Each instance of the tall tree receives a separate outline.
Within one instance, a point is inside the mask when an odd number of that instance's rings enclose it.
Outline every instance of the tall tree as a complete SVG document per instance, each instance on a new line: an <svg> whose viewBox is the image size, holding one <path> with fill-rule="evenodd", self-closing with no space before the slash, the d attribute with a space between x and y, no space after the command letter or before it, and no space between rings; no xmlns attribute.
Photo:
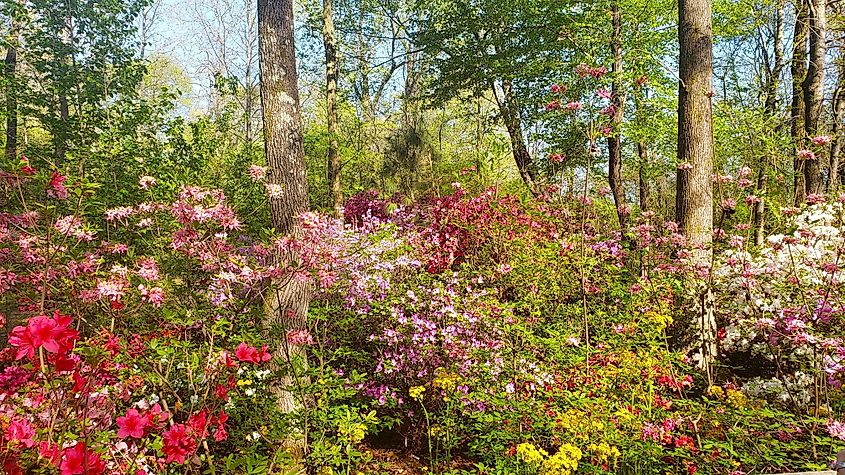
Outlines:
<svg viewBox="0 0 845 475"><path fill-rule="evenodd" d="M611 69L612 79L611 104L614 109L611 118L611 123L614 128L613 134L607 138L608 158L608 176L609 186L613 194L620 228L624 232L626 227L628 212L622 177L622 151L620 126L623 120L625 100L626 95L622 85L622 19L618 0L611 0L611 21L612 31L610 44L612 57L612 64Z"/></svg>
<svg viewBox="0 0 845 475"><path fill-rule="evenodd" d="M510 139L512 152L520 177L531 194L536 195L538 191L536 184L537 176L532 157L528 150L523 133L523 129L519 103L513 89L512 79L504 79L498 86L495 81L491 81L490 86L495 96L500 113Z"/></svg>
<svg viewBox="0 0 845 475"><path fill-rule="evenodd" d="M802 86L803 88L805 113L804 122L804 143L821 132L820 126L822 108L824 97L824 77L826 46L825 40L826 34L826 12L827 0L809 0L809 57L807 73ZM821 193L823 184L822 171L819 159L805 161L804 174L805 190L806 194Z"/></svg>
<svg viewBox="0 0 845 475"><path fill-rule="evenodd" d="M837 85L834 91L832 101L832 124L831 133L833 141L830 148L829 169L830 169L827 187L828 192L835 190L841 185L842 176L840 172L842 147L845 136L843 136L843 126L842 122L845 117L845 36L841 32L836 40L838 52L837 57L835 61L837 74Z"/></svg>
<svg viewBox="0 0 845 475"><path fill-rule="evenodd" d="M808 7L807 0L794 0L795 22L793 33L793 45L791 63L792 89L790 126L791 137L795 147L800 148L804 138L805 122L805 96L803 84L807 74L807 51L808 25ZM804 162L796 157L794 159L794 199L796 203L802 202L806 192L804 172Z"/></svg>
<svg viewBox="0 0 845 475"><path fill-rule="evenodd" d="M679 87L678 110L678 166L676 197L676 218L682 232L691 246L698 248L693 254L698 265L708 265L710 260L713 224L713 189L711 176L713 172L712 83L713 68L712 59L712 12L710 0L679 0ZM710 363L716 355L715 322L712 310L712 294L706 289L699 299L699 337L702 366L709 371Z"/></svg>
<svg viewBox="0 0 845 475"><path fill-rule="evenodd" d="M780 79L785 66L784 61L783 35L784 31L784 22L783 1L779 0L775 6L773 13L773 25L771 38L773 55L771 62L766 54L763 62L765 67L764 102L765 117L773 117L777 114L778 94L781 83ZM765 205L767 186L767 176L770 158L767 151L761 158L758 167L755 188L755 194L759 201L753 204L752 213L752 226L756 245L761 246L765 237ZM768 51L768 45L761 45L763 51Z"/></svg>
<svg viewBox="0 0 845 475"><path fill-rule="evenodd" d="M328 164L327 162L328 180L330 185L333 209L336 216L340 216L343 211L343 197L341 183L341 165L339 153L338 134L337 95L337 54L333 13L333 0L323 0L323 41L325 50L326 80L327 129L329 138L327 154Z"/></svg>
<svg viewBox="0 0 845 475"><path fill-rule="evenodd" d="M546 1L518 2L454 0L427 0L423 2L416 30L415 43L431 58L432 86L426 95L435 104L442 104L454 99L458 93L469 92L475 97L490 91L494 92L500 119L508 134L513 158L520 177L530 192L535 194L539 191L537 185L538 169L526 143L525 131L529 128L526 119L537 107L537 99L530 96L538 91L537 84L549 84L571 53L560 40L558 28L567 22L568 9L561 8L559 3Z"/></svg>
<svg viewBox="0 0 845 475"><path fill-rule="evenodd" d="M259 63L260 91L264 132L265 151L269 168L270 204L272 223L278 233L298 237L302 231L299 221L299 215L308 210L308 199L305 155L303 145L299 95L297 87L297 76L294 31L293 0L258 0ZM304 279L292 279L278 285L273 295L267 298L268 325L282 330L282 336L289 330L305 327L310 296L310 286ZM304 357L304 348L292 345L282 338L281 350L285 358ZM291 411L297 406L291 391L281 390L279 403L283 410Z"/></svg>

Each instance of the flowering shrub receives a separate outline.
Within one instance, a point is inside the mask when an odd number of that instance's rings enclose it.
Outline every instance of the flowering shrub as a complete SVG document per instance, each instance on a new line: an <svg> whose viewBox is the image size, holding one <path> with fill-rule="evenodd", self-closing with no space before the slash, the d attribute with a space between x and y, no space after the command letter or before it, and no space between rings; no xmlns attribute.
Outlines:
<svg viewBox="0 0 845 475"><path fill-rule="evenodd" d="M307 212L299 218L303 233L296 239L249 231L220 191L184 186L169 194L160 179L148 175L138 178L139 202L98 210L93 186L55 172L42 172L26 160L8 165L0 179L11 201L0 216L0 307L7 345L0 353L0 460L6 473L274 473L302 462L316 473L379 470L369 447L392 444L418 451L434 474L472 465L475 473L571 474L580 473L697 473L732 474L820 467L845 436L841 414L843 359L839 268L844 204L818 196L802 209L786 209L783 229L758 250L748 243L747 208L755 204L749 169L714 177L722 204L713 265L690 265L691 251L674 223L659 223L653 212L634 216L626 233L608 232L604 225L615 211L601 195L569 203L546 199L525 203L491 189L473 196L460 187L440 198L409 204L364 193L347 202L345 221ZM682 303L696 290L709 284L715 295L722 363L711 383L693 367L693 354L670 338L691 312ZM314 294L308 316L301 325L268 325L266 295L292 279L309 281ZM277 403L280 392L294 396L294 411L282 412ZM249 172L259 193L266 170L254 166ZM292 439L307 441L307 454L279 444ZM600 78L604 72L587 68L583 77Z"/></svg>
<svg viewBox="0 0 845 475"><path fill-rule="evenodd" d="M19 198L0 218L0 306L11 325L7 347L0 355L3 366L0 390L0 458L7 473L27 473L52 467L63 475L109 473L152 473L192 471L199 465L267 464L280 456L268 448L272 439L291 430L277 412L271 381L271 348L260 342L274 331L263 326L263 293L280 280L317 278L329 286L339 255L329 255L333 248L320 232L332 227L317 217L303 216L304 238L295 242L284 238L262 242L238 233L242 226L220 191L184 186L172 200L154 200L156 179L142 176L138 184L152 200L107 210L102 216L85 214L91 191L84 182L72 183L54 171L46 180L27 160L2 175L3 185ZM288 339L303 345L311 340L305 328L291 330ZM47 202L31 211L46 187Z"/></svg>

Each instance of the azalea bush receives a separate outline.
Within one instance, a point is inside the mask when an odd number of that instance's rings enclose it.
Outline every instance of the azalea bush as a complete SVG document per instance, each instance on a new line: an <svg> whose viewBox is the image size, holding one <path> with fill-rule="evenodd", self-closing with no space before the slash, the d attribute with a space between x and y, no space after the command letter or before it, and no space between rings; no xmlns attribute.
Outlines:
<svg viewBox="0 0 845 475"><path fill-rule="evenodd" d="M625 232L608 232L603 225L617 211L601 194L571 203L554 194L527 202L491 189L473 195L456 183L452 194L412 203L367 192L348 201L343 220L306 212L300 219L302 233L294 240L244 225L220 190L166 186L153 176L137 177L138 202L105 209L98 206L96 187L80 179L40 170L24 160L6 164L1 179L10 201L0 217L0 305L6 330L0 375L0 458L7 473L277 473L304 467L319 474L379 472L374 446L414 452L431 473L688 473L739 474L824 467L845 436L843 423L840 262L843 202L818 196L803 208L783 209L783 226L758 249L749 243L749 170L716 177L724 199L712 266L694 265L675 224L659 222L653 213L637 214ZM693 310L689 300L709 284L715 295L720 356L710 380L696 368L696 348L677 338ZM292 279L308 280L313 291L308 316L299 327L268 324L266 296ZM252 193L276 193L264 183L266 169L250 167ZM294 402L286 411L277 403L282 396Z"/></svg>

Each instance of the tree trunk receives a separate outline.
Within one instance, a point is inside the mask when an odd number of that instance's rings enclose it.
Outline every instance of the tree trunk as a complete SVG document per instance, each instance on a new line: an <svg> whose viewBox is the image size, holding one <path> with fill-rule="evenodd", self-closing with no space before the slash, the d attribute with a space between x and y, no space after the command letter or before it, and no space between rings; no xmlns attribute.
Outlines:
<svg viewBox="0 0 845 475"><path fill-rule="evenodd" d="M639 203L641 212L646 212L650 210L650 202L651 188L648 175L648 149L646 143L641 141L637 143L637 149L639 160L639 168L638 172L639 178Z"/></svg>
<svg viewBox="0 0 845 475"><path fill-rule="evenodd" d="M679 21L680 47L680 76L678 122L678 162L692 165L689 170L680 169L677 174L676 218L683 232L690 244L708 246L712 240L712 224L713 204L711 176L713 171L712 97L712 44L710 0L681 0Z"/></svg>
<svg viewBox="0 0 845 475"><path fill-rule="evenodd" d="M524 139L521 124L520 112L516 99L513 95L512 90L512 86L510 80L504 80L502 83L502 97L500 97L493 85L493 92L496 97L499 109L509 135L513 154L519 174L532 196L539 196L539 191L536 185L537 176L533 166L533 161L531 156L527 149Z"/></svg>
<svg viewBox="0 0 845 475"><path fill-rule="evenodd" d="M622 177L621 124L623 119L625 98L625 94L622 84L622 23L618 0L612 0L611 7L612 39L610 44L613 57L611 73L613 74L611 104L615 109L610 121L613 128L612 135L607 138L608 158L608 182L614 198L620 230L625 233L629 211L627 206Z"/></svg>
<svg viewBox="0 0 845 475"><path fill-rule="evenodd" d="M840 160L843 138L842 121L845 114L845 67L843 67L844 59L840 55L838 69L838 85L833 100L833 115L831 135L833 140L830 150L830 160L829 164L830 170L827 186L827 191L831 192L837 189L840 185Z"/></svg>
<svg viewBox="0 0 845 475"><path fill-rule="evenodd" d="M842 122L845 117L845 35L840 34L837 40L838 55L836 59L837 75L837 84L832 102L833 115L831 135L833 140L830 150L830 172L826 191L831 192L839 188L841 177L840 171L842 144L844 139Z"/></svg>
<svg viewBox="0 0 845 475"><path fill-rule="evenodd" d="M780 79L784 66L784 55L782 43L783 39L783 2L778 3L775 13L775 24L773 41L774 59L773 65L767 72L764 108L766 112L765 117L775 117L777 110L777 97L780 84ZM766 177L769 159L768 154L764 153L760 160L757 172L755 196L760 200L752 206L752 226L755 246L762 246L765 235L765 203L767 187Z"/></svg>
<svg viewBox="0 0 845 475"><path fill-rule="evenodd" d="M328 160L327 167L333 208L335 216L342 216L343 210L343 197L341 183L341 166L339 152L338 137L337 96L337 56L335 38L335 30L333 20L333 0L323 0L323 40L325 49L327 90L326 94L327 110L327 127L329 139L328 148Z"/></svg>
<svg viewBox="0 0 845 475"><path fill-rule="evenodd" d="M713 194L711 177L713 172L712 87L712 16L710 0L679 0L679 72L678 133L678 162L689 166L679 167L677 175L676 212L677 221L689 244L694 247L693 258L699 265L706 266L710 264L713 223ZM707 371L709 380L711 365L716 355L715 321L712 304L712 294L708 287L699 297L701 305L698 309L698 339L700 346L700 366Z"/></svg>
<svg viewBox="0 0 845 475"><path fill-rule="evenodd" d="M809 6L809 60L807 72L803 85L805 104L805 120L804 124L805 142L809 148L809 138L820 134L820 122L824 92L824 73L826 46L825 42L826 26L826 0L811 0ZM821 156L814 160L806 160L804 170L805 190L806 194L821 193L823 184L821 164Z"/></svg>
<svg viewBox="0 0 845 475"><path fill-rule="evenodd" d="M808 26L808 9L807 0L795 0L795 13L796 17L793 35L793 46L791 64L792 88L791 113L790 128L793 144L796 149L801 147L803 143L805 122L805 99L802 85L807 75L807 48ZM794 159L794 204L800 204L806 194L806 190L804 174L804 162L796 157Z"/></svg>
<svg viewBox="0 0 845 475"><path fill-rule="evenodd" d="M6 91L6 132L5 155L8 160L15 160L17 157L17 103L16 80L17 52L15 42L9 45L5 59L5 69L7 85ZM11 30L12 41L16 41L16 25L13 24Z"/></svg>
<svg viewBox="0 0 845 475"><path fill-rule="evenodd" d="M281 186L281 196L270 198L272 223L278 233L294 237L300 236L302 231L298 216L308 210L308 201L305 154L303 147L294 40L293 0L258 0L260 97L264 130L265 151L269 168L268 183ZM293 278L276 286L275 294L267 298L267 325L273 330L280 330L283 336L291 329L305 329L311 288L309 283L302 279ZM290 344L282 337L281 347L277 354L286 359L299 358L304 362L304 348ZM282 388L279 392L279 404L283 410L292 411L297 404L291 392ZM281 384L291 384L293 380L289 379Z"/></svg>
<svg viewBox="0 0 845 475"><path fill-rule="evenodd" d="M61 167L65 159L67 150L69 111L68 101L66 96L63 94L59 96L59 120L56 128L53 132L54 150L54 163L56 167Z"/></svg>

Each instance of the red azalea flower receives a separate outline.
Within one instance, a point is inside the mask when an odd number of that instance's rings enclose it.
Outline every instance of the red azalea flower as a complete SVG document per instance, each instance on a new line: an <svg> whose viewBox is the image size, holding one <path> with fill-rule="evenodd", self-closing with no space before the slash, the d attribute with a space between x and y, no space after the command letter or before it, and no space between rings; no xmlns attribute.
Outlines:
<svg viewBox="0 0 845 475"><path fill-rule="evenodd" d="M74 385L72 390L75 392L80 392L84 390L87 386L88 381L86 377L83 376L77 371L72 374Z"/></svg>
<svg viewBox="0 0 845 475"><path fill-rule="evenodd" d="M234 354L237 359L242 362L246 362L259 363L260 361L259 355L257 349L242 342L237 347Z"/></svg>
<svg viewBox="0 0 845 475"><path fill-rule="evenodd" d="M116 418L116 422L119 428L118 433L118 437L123 438L131 437L140 439L144 437L145 431L150 426L150 420L142 416L136 409L129 409L125 416Z"/></svg>
<svg viewBox="0 0 845 475"><path fill-rule="evenodd" d="M32 175L36 173L36 170L30 165L28 157L27 157L23 155L21 157L21 172L26 175Z"/></svg>
<svg viewBox="0 0 845 475"><path fill-rule="evenodd" d="M61 453L59 449L58 445L54 444L44 441L39 444L39 457L47 459L49 463L58 466L61 459Z"/></svg>
<svg viewBox="0 0 845 475"><path fill-rule="evenodd" d="M188 418L187 425L191 428L194 433L199 434L199 438L205 438L207 435L207 428L209 424L208 417L208 409L203 409L200 411L192 415Z"/></svg>
<svg viewBox="0 0 845 475"><path fill-rule="evenodd" d="M219 384L215 387L215 388L213 392L214 396L224 401L228 401L228 390L225 385Z"/></svg>
<svg viewBox="0 0 845 475"><path fill-rule="evenodd" d="M166 422L170 415L169 413L162 410L161 406L158 403L154 405L150 409L144 416L146 418L148 426L152 427L158 430L163 429Z"/></svg>
<svg viewBox="0 0 845 475"><path fill-rule="evenodd" d="M227 350L223 350L221 353L220 357L220 361L222 361L225 367L229 368L232 367L236 367L238 366L236 362L231 358L229 353Z"/></svg>
<svg viewBox="0 0 845 475"><path fill-rule="evenodd" d="M62 459L59 467L61 475L99 475L105 472L105 465L98 454L91 451L87 450L85 442L79 442L71 448L66 448L62 454Z"/></svg>
<svg viewBox="0 0 845 475"><path fill-rule="evenodd" d="M36 350L41 347L51 353L64 353L71 349L78 336L78 332L70 327L72 320L70 316L64 316L56 312L53 318L41 315L30 318L26 327L20 326L14 328L9 339L10 345L19 348L15 359L22 359L23 357L34 358Z"/></svg>
<svg viewBox="0 0 845 475"><path fill-rule="evenodd" d="M228 437L228 433L225 429L225 424L228 420L228 416L223 409L216 418L217 427L214 433L214 437L217 442L224 440Z"/></svg>
<svg viewBox="0 0 845 475"><path fill-rule="evenodd" d="M273 355L268 352L268 346L266 345L262 345L262 346L257 356L258 356L261 362L267 362L271 360Z"/></svg>
<svg viewBox="0 0 845 475"><path fill-rule="evenodd" d="M56 171L54 171L51 176L51 179L49 185L50 188L47 191L47 195L50 197L60 199L65 199L68 197L68 193L67 189L64 184L67 178L66 176L60 174Z"/></svg>
<svg viewBox="0 0 845 475"><path fill-rule="evenodd" d="M13 419L6 428L4 436L6 440L12 443L20 444L27 448L33 447L35 444L34 438L36 434L35 430L29 422L29 421L22 419Z"/></svg>
<svg viewBox="0 0 845 475"><path fill-rule="evenodd" d="M162 451L166 457L164 462L169 463L175 462L180 464L184 463L186 458L194 453L197 447L197 441L193 434L185 424L175 424L163 433L163 444Z"/></svg>

